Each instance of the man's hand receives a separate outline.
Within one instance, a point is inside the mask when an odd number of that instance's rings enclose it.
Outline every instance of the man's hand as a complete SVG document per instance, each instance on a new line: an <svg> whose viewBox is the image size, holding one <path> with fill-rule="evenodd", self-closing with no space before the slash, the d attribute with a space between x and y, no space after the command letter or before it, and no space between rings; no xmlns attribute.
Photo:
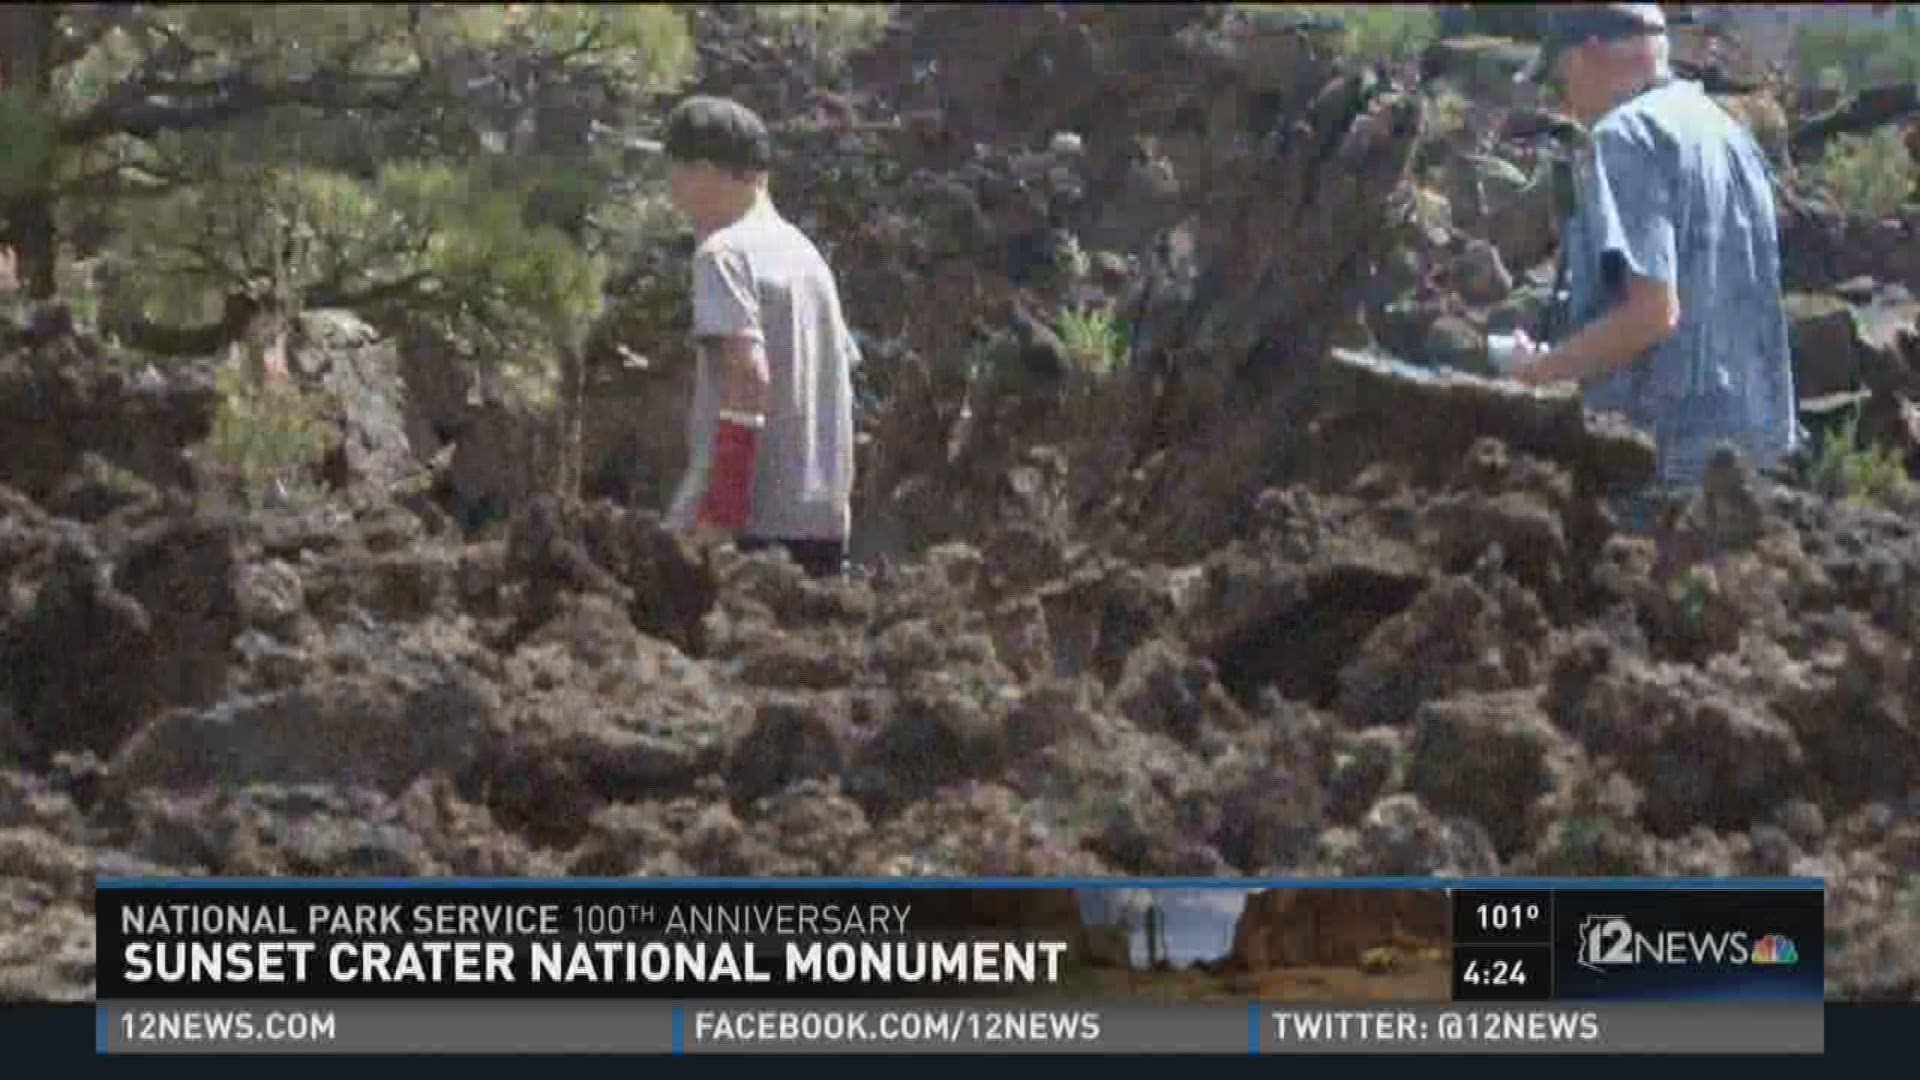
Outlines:
<svg viewBox="0 0 1920 1080"><path fill-rule="evenodd" d="M1533 341L1523 329L1497 341L1490 341L1490 355L1496 367L1500 369L1505 377L1526 386L1536 387L1550 384L1565 379L1552 373L1553 365L1546 362L1553 351L1545 344Z"/></svg>
<svg viewBox="0 0 1920 1080"><path fill-rule="evenodd" d="M1512 374L1517 381L1533 386L1561 383L1584 383L1624 369L1676 331L1681 318L1678 297L1671 285L1656 280L1630 275L1624 301L1564 342L1536 357Z"/></svg>
<svg viewBox="0 0 1920 1080"><path fill-rule="evenodd" d="M1536 387L1563 380L1551 374L1549 365L1545 363L1552 350L1531 341L1523 355L1517 355L1509 377L1525 386Z"/></svg>
<svg viewBox="0 0 1920 1080"><path fill-rule="evenodd" d="M1491 363L1505 377L1518 378L1520 372L1544 354L1544 348L1533 340L1524 330L1516 330L1512 334L1492 335L1488 337L1488 352Z"/></svg>

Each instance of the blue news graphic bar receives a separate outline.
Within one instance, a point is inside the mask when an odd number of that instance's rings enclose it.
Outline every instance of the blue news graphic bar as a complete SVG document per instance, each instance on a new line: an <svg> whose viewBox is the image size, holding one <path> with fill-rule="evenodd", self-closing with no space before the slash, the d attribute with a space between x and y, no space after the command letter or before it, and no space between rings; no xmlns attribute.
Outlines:
<svg viewBox="0 0 1920 1080"><path fill-rule="evenodd" d="M311 879L280 877L194 878L136 878L102 877L95 880L97 889L252 889L285 890L393 889L398 890L453 889L617 889L635 891L705 890L892 889L1307 889L1604 890L1725 890L1823 890L1822 878L1462 878L1434 877L1314 878L843 878L804 877L782 878L341 878Z"/></svg>
<svg viewBox="0 0 1920 1080"><path fill-rule="evenodd" d="M19 1075L40 1075L56 1071L61 1063L99 1059L88 1045L88 1028L98 1031L100 1007L86 1003L18 1003L0 1004L0 1041L9 1064L22 1063ZM1824 1010L1823 1058L1876 1066L1911 1052L1911 1037L1920 1009L1912 1005L1828 1002ZM553 1066L541 1062L539 1069L564 1068L569 1079L594 1075L634 1076L633 1058L586 1050L552 1055ZM1235 1070L1248 1067L1246 1075L1268 1080L1275 1075L1273 1065L1240 1053L1216 1055L1156 1055L1155 1062L1188 1060L1214 1077L1238 1075ZM1738 1070L1752 1070L1754 1054L1689 1054L1684 1067L1698 1071L1720 1060ZM352 1065L385 1061L418 1069L419 1054L351 1054ZM461 1054L463 1064L496 1060L516 1068L525 1068L529 1059L523 1054ZM1517 1068L1495 1067L1499 1075L1538 1075L1539 1058L1530 1054L1517 1056ZM1041 1056L1014 1050L1006 1059L1059 1069L1058 1055ZM1396 1055L1401 1065L1448 1061L1448 1056L1415 1051ZM1296 1064L1324 1064L1340 1069L1341 1056L1304 1053L1294 1057ZM820 1055L815 1059L829 1066L854 1059L837 1055ZM254 1075L262 1071L257 1061L230 1071ZM193 1063L196 1073L205 1069L210 1058L201 1057ZM271 1071L283 1071L287 1065L276 1063Z"/></svg>
<svg viewBox="0 0 1920 1080"><path fill-rule="evenodd" d="M950 992L923 982L925 973L895 979L876 953L860 982L848 971L830 979L810 961L792 964L792 940L874 931L888 936L888 950L926 950L944 937L1000 928L989 913L992 896L1047 888L1072 897L1089 931L1074 942L1048 943L1106 966L1127 967L1155 954L1179 964L1216 960L1239 935L1256 895L1281 889L1296 895L1258 898L1267 919L1295 904L1323 905L1339 891L1390 890L1418 906L1422 972L1437 969L1433 998L1462 1001L1819 1001L1822 995L1823 883L1816 878L1429 878L1104 878L1026 879L814 878L372 879L335 878L165 879L107 878L96 895L100 955L125 961L101 967L98 992L103 1000L206 1000L232 989L231 981L205 965L153 981L162 946L146 940L201 921L157 913L202 906L222 917L186 933L218 939L221 925L253 926L337 961L247 987L259 999L506 999L535 982L548 998L742 999L774 992L824 1001L872 994L934 998ZM388 972L388 938L499 935L465 947L488 950L487 975L454 977L409 945L398 956L421 971ZM641 978L642 937L740 937L715 955L712 978L698 964ZM582 946L597 938L616 945L596 960ZM576 974L559 975L562 956L585 960ZM382 939L383 950L362 955L359 938ZM1142 919L1132 901L1156 900ZM519 941L544 935L555 940L535 947ZM1271 1043L1252 1029L1247 1045Z"/></svg>

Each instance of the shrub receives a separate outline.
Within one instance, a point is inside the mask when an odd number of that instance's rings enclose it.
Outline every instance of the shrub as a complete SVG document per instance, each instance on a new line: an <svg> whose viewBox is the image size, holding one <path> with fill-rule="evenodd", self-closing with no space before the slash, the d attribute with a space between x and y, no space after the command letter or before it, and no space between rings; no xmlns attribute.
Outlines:
<svg viewBox="0 0 1920 1080"><path fill-rule="evenodd" d="M1110 375L1121 369L1126 361L1127 341L1126 334L1109 308L1074 307L1062 311L1056 321L1056 328L1076 368L1083 373L1099 377Z"/></svg>
<svg viewBox="0 0 1920 1080"><path fill-rule="evenodd" d="M1369 59L1404 60L1413 58L1436 39L1438 27L1437 13L1432 5L1384 5L1338 5L1347 29L1346 46L1353 55Z"/></svg>
<svg viewBox="0 0 1920 1080"><path fill-rule="evenodd" d="M1821 82L1830 68L1843 73L1846 86L1855 90L1866 86L1920 80L1920 25L1853 24L1841 18L1804 27L1795 37L1794 58L1797 80L1807 85Z"/></svg>
<svg viewBox="0 0 1920 1080"><path fill-rule="evenodd" d="M1914 493L1914 483L1908 474L1901 454L1893 448L1866 444L1859 431L1859 414L1857 409L1838 428L1824 439L1808 470L1808 485L1828 498L1866 500L1900 506Z"/></svg>
<svg viewBox="0 0 1920 1080"><path fill-rule="evenodd" d="M1429 97L1427 114L1429 134L1436 139L1449 139L1467 131L1471 102L1457 90L1444 88Z"/></svg>
<svg viewBox="0 0 1920 1080"><path fill-rule="evenodd" d="M237 366L223 369L216 383L221 394L209 447L215 462L236 477L249 492L259 493L277 482L285 488L306 488L313 469L333 446L336 438L331 403L324 395L291 386L252 385Z"/></svg>
<svg viewBox="0 0 1920 1080"><path fill-rule="evenodd" d="M1884 125L1866 136L1844 135L1835 138L1819 162L1809 170L1810 178L1831 195L1837 205L1851 214L1879 218L1897 214L1912 192L1915 165L1900 131L1892 125Z"/></svg>

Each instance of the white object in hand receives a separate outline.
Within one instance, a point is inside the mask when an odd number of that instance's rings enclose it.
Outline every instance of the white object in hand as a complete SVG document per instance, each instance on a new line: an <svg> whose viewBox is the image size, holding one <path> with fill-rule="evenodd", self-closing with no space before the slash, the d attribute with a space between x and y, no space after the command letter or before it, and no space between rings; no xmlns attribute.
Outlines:
<svg viewBox="0 0 1920 1080"><path fill-rule="evenodd" d="M1538 347L1524 330L1516 330L1513 334L1490 334L1487 340L1489 357L1495 368L1504 374L1511 374L1518 367L1537 353Z"/></svg>

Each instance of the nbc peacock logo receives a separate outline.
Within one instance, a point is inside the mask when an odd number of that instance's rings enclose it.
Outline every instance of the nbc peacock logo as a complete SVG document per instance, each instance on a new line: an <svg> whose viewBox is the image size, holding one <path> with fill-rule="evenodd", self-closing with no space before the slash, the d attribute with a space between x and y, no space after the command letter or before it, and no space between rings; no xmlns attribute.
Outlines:
<svg viewBox="0 0 1920 1080"><path fill-rule="evenodd" d="M1791 938L1779 933L1772 933L1761 938L1752 949L1749 962L1754 965L1788 966L1797 964L1798 960L1797 947Z"/></svg>

